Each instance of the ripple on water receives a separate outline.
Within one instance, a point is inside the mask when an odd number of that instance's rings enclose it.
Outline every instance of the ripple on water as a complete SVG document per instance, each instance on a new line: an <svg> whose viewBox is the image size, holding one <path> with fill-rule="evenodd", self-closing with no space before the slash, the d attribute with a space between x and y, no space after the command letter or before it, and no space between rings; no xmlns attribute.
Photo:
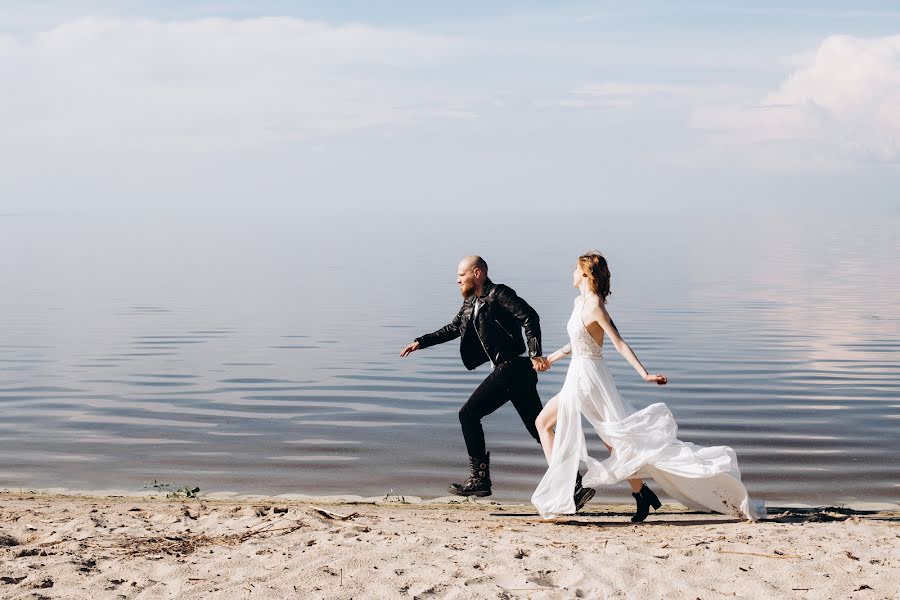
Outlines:
<svg viewBox="0 0 900 600"><path fill-rule="evenodd" d="M407 235L361 232L354 242L392 255L391 270L346 269L349 257L322 251L315 255L325 262L314 271L298 260L267 286L261 271L240 273L241 249L221 259L236 270L216 292L213 272L189 296L170 285L155 285L153 298L129 297L120 290L87 306L48 306L44 298L58 297L49 277L44 289L0 314L0 408L0 486L121 487L168 475L214 491L323 493L440 495L466 472L467 458L456 413L488 371L486 366L470 373L461 365L457 341L401 359L397 354L413 337L448 323L460 303L452 278L431 271L466 241L437 230L412 253L402 251ZM896 219L873 223L778 224L755 229L752 223L724 228L686 223L658 230L647 224L603 232L603 243L614 268L614 293L608 306L620 330L648 368L668 374L670 386L647 386L607 343L606 358L621 393L638 407L664 401L674 413L685 441L734 447L751 494L767 499L835 503L852 499L895 500L900 478L900 340L896 302L900 289L896 267ZM572 258L552 239L549 216L531 238L540 246L525 259L511 237L487 247L497 279L510 284L540 312L545 349L561 347L573 295L567 283ZM510 404L484 419L497 499L528 500L547 463ZM302 247L304 235L259 239L260 251L276 257ZM545 402L558 392L566 376L564 363L539 376L539 392ZM684 248L665 255L666 272L677 276L641 277L659 263L658 248ZM601 490L599 498L621 501L629 499L626 485ZM588 449L602 459L606 450L588 428ZM235 289L235 281L253 281L253 293ZM596 230L584 224L583 239L596 239Z"/></svg>

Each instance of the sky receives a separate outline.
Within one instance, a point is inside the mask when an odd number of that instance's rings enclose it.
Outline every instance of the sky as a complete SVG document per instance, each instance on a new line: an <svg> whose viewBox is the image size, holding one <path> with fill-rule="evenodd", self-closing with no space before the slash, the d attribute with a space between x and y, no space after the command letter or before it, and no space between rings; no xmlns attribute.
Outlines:
<svg viewBox="0 0 900 600"><path fill-rule="evenodd" d="M900 10L894 2L727 2L719 1L557 2L273 1L175 1L0 0L0 215L189 213L394 215L464 212L628 211L640 214L773 213L899 214L900 180Z"/></svg>

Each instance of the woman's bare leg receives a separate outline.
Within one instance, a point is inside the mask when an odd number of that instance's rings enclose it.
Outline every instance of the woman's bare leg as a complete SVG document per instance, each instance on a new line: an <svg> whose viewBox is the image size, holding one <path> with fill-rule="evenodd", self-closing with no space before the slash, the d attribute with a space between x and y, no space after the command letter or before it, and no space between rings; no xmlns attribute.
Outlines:
<svg viewBox="0 0 900 600"><path fill-rule="evenodd" d="M548 464L551 462L553 447L555 436L555 428L557 421L557 406L558 396L554 396L544 407L538 416L535 423L543 450Z"/></svg>
<svg viewBox="0 0 900 600"><path fill-rule="evenodd" d="M627 479L628 482L631 488L632 493L638 493L641 489L644 483L642 479ZM604 442L604 444L611 453L612 449L613 448Z"/></svg>

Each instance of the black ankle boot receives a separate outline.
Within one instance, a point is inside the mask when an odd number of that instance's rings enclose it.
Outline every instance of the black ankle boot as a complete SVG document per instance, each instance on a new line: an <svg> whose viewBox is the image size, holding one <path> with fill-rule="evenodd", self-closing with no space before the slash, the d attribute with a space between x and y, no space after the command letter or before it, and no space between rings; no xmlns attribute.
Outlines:
<svg viewBox="0 0 900 600"><path fill-rule="evenodd" d="M662 506L661 502L653 491L648 487L644 484L641 489L640 493L649 503L653 509L657 510Z"/></svg>
<svg viewBox="0 0 900 600"><path fill-rule="evenodd" d="M585 488L582 484L582 475L577 472L574 493L574 500L576 513L577 512L582 509L595 495L595 490L592 488Z"/></svg>
<svg viewBox="0 0 900 600"><path fill-rule="evenodd" d="M644 484L639 492L631 494L636 499L637 508L635 513L631 518L631 522L636 523L643 522L649 514L650 507L657 509L661 507L661 503L655 493Z"/></svg>
<svg viewBox="0 0 900 600"><path fill-rule="evenodd" d="M470 457L470 476L461 484L454 483L449 486L448 490L451 494L463 496L475 496L482 497L491 495L491 483L489 469L489 460L490 454L486 453L484 457Z"/></svg>

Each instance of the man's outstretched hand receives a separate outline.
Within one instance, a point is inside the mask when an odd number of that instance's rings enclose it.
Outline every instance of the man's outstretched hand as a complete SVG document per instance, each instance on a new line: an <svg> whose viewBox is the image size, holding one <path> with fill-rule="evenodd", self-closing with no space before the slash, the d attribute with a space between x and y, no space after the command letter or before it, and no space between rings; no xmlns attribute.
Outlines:
<svg viewBox="0 0 900 600"><path fill-rule="evenodd" d="M419 349L420 345L418 341L414 341L405 347L400 354L401 358L407 356L411 353Z"/></svg>
<svg viewBox="0 0 900 600"><path fill-rule="evenodd" d="M534 370L541 372L545 371L549 369L551 365L547 359L541 356L536 357L532 357L531 359Z"/></svg>

